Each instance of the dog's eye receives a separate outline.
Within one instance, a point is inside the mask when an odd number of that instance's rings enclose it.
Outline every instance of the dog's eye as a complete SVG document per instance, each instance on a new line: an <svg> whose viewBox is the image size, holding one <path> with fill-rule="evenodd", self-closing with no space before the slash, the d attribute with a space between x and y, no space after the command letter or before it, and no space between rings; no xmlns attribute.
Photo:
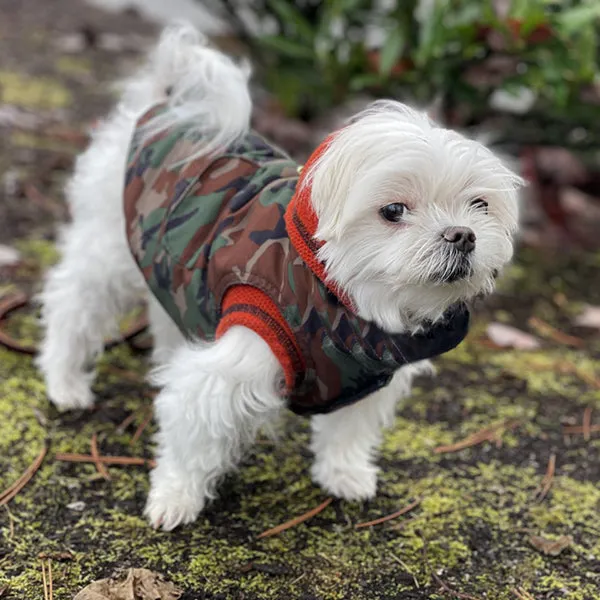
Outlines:
<svg viewBox="0 0 600 600"><path fill-rule="evenodd" d="M398 222L401 220L408 208L405 204L401 203L392 203L381 208L380 211L381 216L386 220L392 222Z"/></svg>
<svg viewBox="0 0 600 600"><path fill-rule="evenodd" d="M478 210L483 210L487 215L488 209L488 202L481 198L477 198L471 202L471 207Z"/></svg>

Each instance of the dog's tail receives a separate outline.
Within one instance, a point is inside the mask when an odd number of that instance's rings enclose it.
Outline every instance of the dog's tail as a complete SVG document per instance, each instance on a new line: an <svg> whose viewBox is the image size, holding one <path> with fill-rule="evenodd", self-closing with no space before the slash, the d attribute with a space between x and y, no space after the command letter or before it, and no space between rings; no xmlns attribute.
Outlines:
<svg viewBox="0 0 600 600"><path fill-rule="evenodd" d="M198 31L189 24L179 23L165 29L147 64L140 75L129 82L124 91L123 105L132 110L139 110L140 102L145 105L165 102L167 109L148 121L139 132L143 137L152 135L173 127L185 126L190 133L200 133L202 137L199 147L194 149L194 155L207 154L228 145L246 133L249 127L252 107L248 84L251 70L247 63L238 64L222 53L208 46L207 41Z"/></svg>

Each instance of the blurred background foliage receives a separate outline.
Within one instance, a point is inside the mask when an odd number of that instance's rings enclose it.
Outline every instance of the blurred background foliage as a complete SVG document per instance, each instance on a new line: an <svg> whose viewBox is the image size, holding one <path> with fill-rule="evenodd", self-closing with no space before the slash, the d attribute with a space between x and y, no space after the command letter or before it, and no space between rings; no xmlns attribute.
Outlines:
<svg viewBox="0 0 600 600"><path fill-rule="evenodd" d="M600 73L599 64L600 2L596 0L411 0L374 2L362 0L256 0L250 13L244 0L226 0L218 4L239 37L248 45L263 84L274 94L287 114L307 120L347 100L352 94L365 93L377 97L392 97L423 105L437 102L443 119L452 126L470 127L492 118L500 121L495 128L502 139L506 135L512 142L566 145L584 151L598 147L597 121L600 108ZM521 122L516 129L505 116Z"/></svg>

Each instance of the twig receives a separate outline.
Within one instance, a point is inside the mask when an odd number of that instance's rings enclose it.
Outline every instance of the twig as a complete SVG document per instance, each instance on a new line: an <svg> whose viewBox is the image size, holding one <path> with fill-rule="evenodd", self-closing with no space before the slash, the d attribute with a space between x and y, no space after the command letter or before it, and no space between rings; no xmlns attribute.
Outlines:
<svg viewBox="0 0 600 600"><path fill-rule="evenodd" d="M49 596L49 600L53 600L53 585L52 566L52 562L49 558L47 561L48 571L48 578Z"/></svg>
<svg viewBox="0 0 600 600"><path fill-rule="evenodd" d="M275 527L265 531L258 536L259 539L276 535L303 522L308 520L321 512L332 502L333 498L327 498L325 501L315 508L303 514Z"/></svg>
<svg viewBox="0 0 600 600"><path fill-rule="evenodd" d="M8 488L4 492L0 493L0 506L8 503L24 488L40 467L48 450L46 446L44 446L37 457L21 476Z"/></svg>
<svg viewBox="0 0 600 600"><path fill-rule="evenodd" d="M128 415L116 428L117 433L118 433L122 434L136 418L138 413L138 411L134 411Z"/></svg>
<svg viewBox="0 0 600 600"><path fill-rule="evenodd" d="M138 440L141 436L143 432L153 418L153 408L151 405L147 410L144 418L142 422L138 427L135 432L130 442L130 446L134 445Z"/></svg>
<svg viewBox="0 0 600 600"><path fill-rule="evenodd" d="M536 501L541 502L545 498L549 491L552 485L554 478L556 462L556 454L551 454L549 459L546 473L542 481L540 486L534 495Z"/></svg>
<svg viewBox="0 0 600 600"><path fill-rule="evenodd" d="M480 598L467 594L455 591L448 586L436 573L432 572L431 574L432 576L445 593L449 594L454 597L464 600L480 600Z"/></svg>
<svg viewBox="0 0 600 600"><path fill-rule="evenodd" d="M522 423L519 421L505 421L499 424L485 428L475 433L460 441L453 444L439 446L434 449L435 454L456 452L479 444L487 441L494 442L499 440L501 434L508 430L518 427Z"/></svg>
<svg viewBox="0 0 600 600"><path fill-rule="evenodd" d="M148 322L146 316L142 315L132 323L130 327L125 330L120 337L105 342L105 347L107 350L123 343L131 343L133 339L148 329Z"/></svg>
<svg viewBox="0 0 600 600"><path fill-rule="evenodd" d="M583 339L569 335L555 328L548 323L537 317L530 317L528 321L529 325L536 330L538 334L551 339L561 344L579 348L583 347L585 343Z"/></svg>
<svg viewBox="0 0 600 600"><path fill-rule="evenodd" d="M517 588L513 588L512 593L520 600L535 600L535 598L528 592L521 587Z"/></svg>
<svg viewBox="0 0 600 600"><path fill-rule="evenodd" d="M28 301L27 295L20 291L8 296L0 301L0 323L6 318L10 312L27 305ZM35 354L38 350L33 346L24 344L14 338L6 331L0 327L0 344L12 350L25 354Z"/></svg>
<svg viewBox="0 0 600 600"><path fill-rule="evenodd" d="M592 407L585 407L582 423L583 435L585 441L589 441L591 432L591 427Z"/></svg>
<svg viewBox="0 0 600 600"><path fill-rule="evenodd" d="M29 303L29 299L27 295L20 291L0 300L0 323L5 320L9 313L17 309L25 306ZM105 342L106 350L124 342L129 342L147 329L148 325L146 317L142 316L135 321L123 334L120 338ZM36 355L38 350L36 346L25 344L11 336L7 331L0 327L0 344L14 351L25 354Z"/></svg>
<svg viewBox="0 0 600 600"><path fill-rule="evenodd" d="M42 575L42 579L44 595L44 600L49 600L48 586L47 581L46 575L45 564L43 560L41 562Z"/></svg>
<svg viewBox="0 0 600 600"><path fill-rule="evenodd" d="M383 523L389 521L409 512L421 503L422 499L419 498L410 504L399 510L393 513L388 515L371 521L359 523L355 525L355 529L369 527Z"/></svg>
<svg viewBox="0 0 600 600"><path fill-rule="evenodd" d="M105 465L99 460L100 454L98 450L97 441L97 435L95 432L92 436L90 445L91 447L91 455L94 459L97 470L101 474L104 479L109 480L111 479L107 469Z"/></svg>
<svg viewBox="0 0 600 600"><path fill-rule="evenodd" d="M563 433L568 434L584 434L587 429L582 426L575 425L573 426L564 426ZM590 434L600 432L600 424L596 424L594 425L590 425L587 430Z"/></svg>
<svg viewBox="0 0 600 600"><path fill-rule="evenodd" d="M135 457L121 456L99 456L96 458L90 455L71 453L57 453L54 458L59 461L70 462L95 463L98 461L108 465L123 465L127 466L131 465L155 467L156 463L154 460Z"/></svg>

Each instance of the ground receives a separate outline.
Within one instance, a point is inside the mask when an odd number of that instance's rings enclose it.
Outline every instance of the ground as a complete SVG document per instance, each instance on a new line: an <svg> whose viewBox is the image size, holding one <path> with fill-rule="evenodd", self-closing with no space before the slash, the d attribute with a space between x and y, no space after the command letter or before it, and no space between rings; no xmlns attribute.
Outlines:
<svg viewBox="0 0 600 600"><path fill-rule="evenodd" d="M220 496L194 524L171 533L154 532L141 516L149 482L145 466L109 467L110 480L104 479L93 464L56 461L56 453L89 453L92 436L96 433L101 454L152 458L152 423L134 442L134 433L148 413L152 390L143 382L149 361L139 345L119 344L102 357L95 389L99 399L96 410L59 415L46 400L44 386L30 356L0 345L0 491L9 487L47 446L47 455L32 479L0 512L0 597L28 600L43 597L41 552L52 561L54 599L67 600L88 583L133 566L160 572L184 590L183 598L324 600L474 598L499 600L519 598L583 600L600 598L600 486L600 437L565 433L565 426L581 425L584 413L600 410L600 338L597 332L572 325L585 303L600 305L600 252L558 255L521 248L514 265L502 280L498 294L477 309L468 341L437 362L439 377L421 381L413 396L400 407L395 427L386 435L381 458L381 483L376 499L363 505L335 500L314 518L274 536L257 540L259 533L314 508L327 498L310 480L307 421L290 415L284 420L278 444L262 438L240 468L225 481ZM0 301L17 290L36 292L43 270L57 258L53 246L55 223L67 217L59 188L82 141L77 134L111 102L110 79L137 55L126 46L135 31L137 48L153 29L134 14L108 16L71 0L16 3L0 0L0 55L0 164L4 174L0 202L0 240L22 251L18 265L0 268ZM536 332L543 344L536 351L495 348L485 335L490 320ZM21 340L35 342L38 331L33 307L15 312L3 326ZM437 448L454 444L493 426L497 438L462 450ZM393 513L419 499L413 510L385 523L356 529L355 525ZM553 540L572 535L572 543L556 556L534 535ZM555 460L555 476L544 478L551 460ZM131 413L136 416L124 431L118 427ZM572 337L557 336L544 322Z"/></svg>

